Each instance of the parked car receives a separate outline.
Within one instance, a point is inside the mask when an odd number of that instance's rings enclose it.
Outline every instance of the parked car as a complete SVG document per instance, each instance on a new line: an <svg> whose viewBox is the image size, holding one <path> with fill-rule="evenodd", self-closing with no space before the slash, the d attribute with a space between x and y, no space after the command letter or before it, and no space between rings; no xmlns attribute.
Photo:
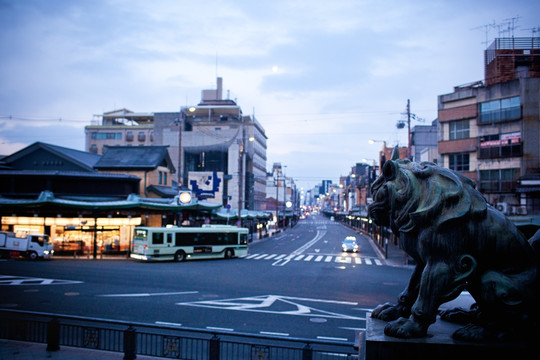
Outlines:
<svg viewBox="0 0 540 360"><path fill-rule="evenodd" d="M342 250L345 252L358 252L359 247L357 243L356 238L355 236L347 236L342 242Z"/></svg>

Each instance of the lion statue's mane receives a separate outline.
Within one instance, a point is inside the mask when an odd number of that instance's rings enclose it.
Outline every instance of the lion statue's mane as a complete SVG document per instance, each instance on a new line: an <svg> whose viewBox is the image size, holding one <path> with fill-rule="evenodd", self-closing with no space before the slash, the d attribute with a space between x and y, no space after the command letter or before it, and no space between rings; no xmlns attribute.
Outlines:
<svg viewBox="0 0 540 360"><path fill-rule="evenodd" d="M532 246L506 217L486 202L472 180L456 172L429 162L418 163L405 160L393 159L385 162L381 175L372 186L373 202L368 209L371 218L379 225L389 226L398 237L400 247L417 262L408 286L399 296L397 304L382 304L372 312L372 317L391 322L384 328L387 335L405 338L426 336L429 325L435 322L438 308L441 304L454 299L464 290L468 290L476 301L476 310L470 312L471 324L455 333L454 338L466 340L482 340L492 337L500 337L502 332L527 326L536 315L538 296L538 258ZM445 317L451 320L454 313L446 312Z"/></svg>

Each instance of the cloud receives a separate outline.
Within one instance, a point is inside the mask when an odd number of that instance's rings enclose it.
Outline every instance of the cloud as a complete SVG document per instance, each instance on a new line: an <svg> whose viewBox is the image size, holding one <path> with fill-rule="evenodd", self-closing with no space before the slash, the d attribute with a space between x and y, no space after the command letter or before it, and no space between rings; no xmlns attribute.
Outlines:
<svg viewBox="0 0 540 360"><path fill-rule="evenodd" d="M340 0L332 2L315 0L236 1L116 0L24 0L0 0L0 48L4 51L0 61L0 127L3 146L29 144L38 140L80 149L84 147L84 125L90 125L93 115L123 107L140 112L176 111L182 105L197 104L202 90L214 88L216 75L223 77L225 93L238 102L245 114L254 114L264 127L268 137L268 169L275 160L288 166L288 173L304 177L345 173L361 158L376 158L380 147L367 144L369 137L404 144L407 132L395 128L410 98L412 111L430 123L437 115L437 95L451 92L454 86L483 78L483 42L499 35L494 28L481 26L520 15L516 36L531 36L529 28L538 27L534 14L540 13L540 3L531 1L512 3L500 0L463 1L425 0L413 1ZM34 120L20 122L15 130L9 116ZM280 71L271 72L274 65Z"/></svg>

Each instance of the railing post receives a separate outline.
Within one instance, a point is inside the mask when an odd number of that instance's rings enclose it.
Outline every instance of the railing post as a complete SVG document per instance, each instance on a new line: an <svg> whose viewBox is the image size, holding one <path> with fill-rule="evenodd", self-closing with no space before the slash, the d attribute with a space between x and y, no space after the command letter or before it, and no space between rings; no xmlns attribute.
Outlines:
<svg viewBox="0 0 540 360"><path fill-rule="evenodd" d="M220 339L215 333L211 339L210 338L209 360L219 360L220 356Z"/></svg>
<svg viewBox="0 0 540 360"><path fill-rule="evenodd" d="M130 325L124 332L124 355L123 359L126 360L132 360L136 359L136 330Z"/></svg>
<svg viewBox="0 0 540 360"><path fill-rule="evenodd" d="M310 344L308 342L304 348L303 347L302 354L302 360L312 360L313 356L313 350Z"/></svg>
<svg viewBox="0 0 540 360"><path fill-rule="evenodd" d="M47 327L47 346L46 350L49 351L58 351L60 348L59 344L60 332L60 325L59 321L55 318L54 318L48 322Z"/></svg>

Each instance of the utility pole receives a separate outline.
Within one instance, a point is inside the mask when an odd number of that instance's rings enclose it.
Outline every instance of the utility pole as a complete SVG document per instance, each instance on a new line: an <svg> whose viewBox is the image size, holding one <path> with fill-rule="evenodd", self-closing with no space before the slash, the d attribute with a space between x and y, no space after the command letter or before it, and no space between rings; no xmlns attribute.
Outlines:
<svg viewBox="0 0 540 360"><path fill-rule="evenodd" d="M183 174L182 163L183 165L182 156L183 152L182 147L182 132L186 115L183 108L181 106L180 108L179 115L177 119L175 119L175 123L178 127L179 136L178 139L178 175L177 179L178 183L178 188L179 190L181 186L183 181Z"/></svg>
<svg viewBox="0 0 540 360"><path fill-rule="evenodd" d="M411 157L411 131L410 124L411 120L410 103L410 99L408 99L407 102L407 116L408 136L408 140L407 157L410 161Z"/></svg>

